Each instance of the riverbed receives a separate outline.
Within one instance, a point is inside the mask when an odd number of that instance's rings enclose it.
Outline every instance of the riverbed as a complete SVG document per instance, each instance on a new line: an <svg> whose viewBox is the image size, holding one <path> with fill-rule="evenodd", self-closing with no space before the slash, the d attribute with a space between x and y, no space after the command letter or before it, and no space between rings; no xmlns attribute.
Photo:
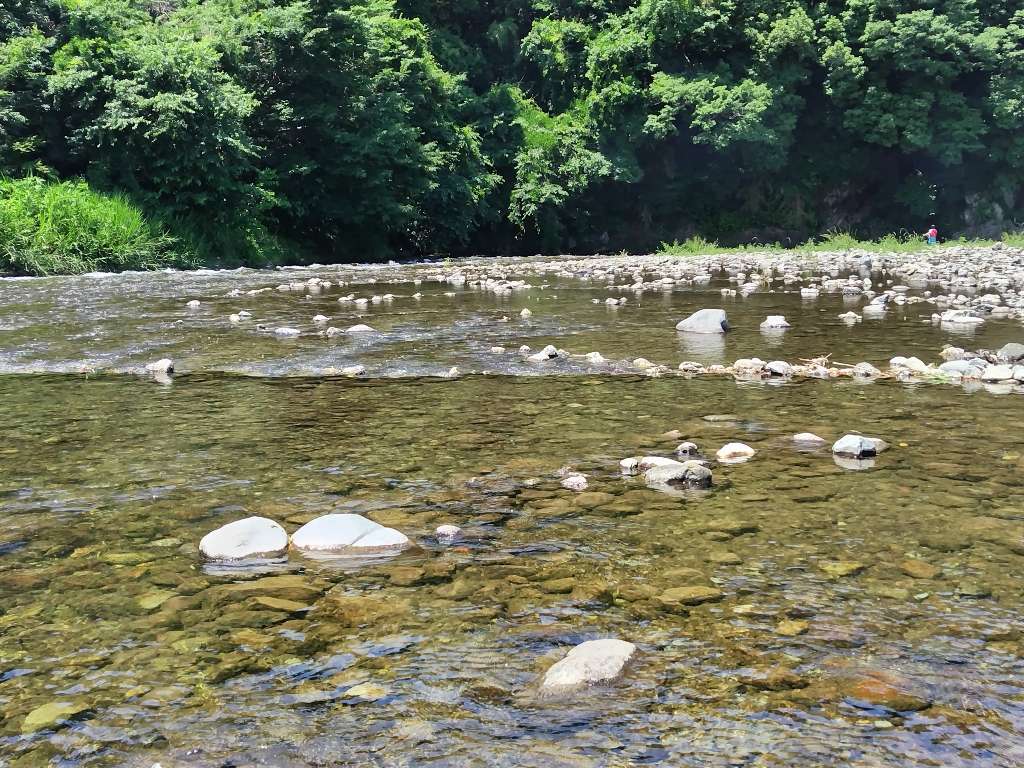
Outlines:
<svg viewBox="0 0 1024 768"><path fill-rule="evenodd" d="M869 296L827 290L825 279L868 278L875 293L906 281L882 260L857 256L795 263L798 283L775 277L746 292L725 259L688 264L692 275L661 282L667 261L540 259L0 280L0 710L0 762L13 766L437 765L470 766L1016 766L1024 763L1024 447L1024 400L1017 382L969 382L902 375L894 355L938 365L943 346L990 351L1024 339L1020 316L997 312L970 326L933 321L942 281L916 280L880 315L862 313ZM404 532L415 545L394 556L324 558L291 552L285 561L239 567L200 560L197 542L211 529L252 514L274 519L289 531L334 511L356 513ZM633 642L638 652L619 679L557 697L545 696L537 684L547 668L582 641L613 637ZM709 490L667 493L619 470L625 456L672 456L681 440L695 442L715 476ZM873 364L884 376L815 378L680 374L680 361L712 366L750 359ZM832 456L831 443L849 432L879 437L891 447L855 469ZM680 335L674 324L707 306L727 310L729 333ZM757 452L743 464L715 462L718 447L738 440ZM442 542L433 532L442 523L462 528L457 542ZM785 315L789 329L760 329L768 315ZM540 362L528 358L548 344L565 353ZM587 477L585 491L563 487L569 472ZM989 288L960 285L970 307ZM680 587L701 587L701 600L676 600ZM793 442L804 431L826 439L820 446ZM146 371L159 359L173 360L173 371ZM1017 286L993 289L1013 306Z"/></svg>

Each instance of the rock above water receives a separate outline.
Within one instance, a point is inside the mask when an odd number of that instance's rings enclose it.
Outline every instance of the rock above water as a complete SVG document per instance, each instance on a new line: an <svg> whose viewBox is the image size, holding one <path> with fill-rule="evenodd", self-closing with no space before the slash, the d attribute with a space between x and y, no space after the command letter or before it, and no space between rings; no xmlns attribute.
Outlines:
<svg viewBox="0 0 1024 768"><path fill-rule="evenodd" d="M397 551L409 546L410 542L406 536L397 530L383 526L362 516L354 514L330 514L315 519L303 526L292 536L291 543L297 549L308 552L335 553L363 553Z"/></svg>
<svg viewBox="0 0 1024 768"><path fill-rule="evenodd" d="M888 447L886 443L880 439L848 434L836 441L833 445L832 450L835 455L842 457L859 459L873 457Z"/></svg>
<svg viewBox="0 0 1024 768"><path fill-rule="evenodd" d="M716 457L720 463L738 463L746 461L753 457L757 451L745 444L737 442L733 442L725 445L716 452Z"/></svg>
<svg viewBox="0 0 1024 768"><path fill-rule="evenodd" d="M654 486L679 486L685 488L709 488L713 481L712 471L698 461L690 461L682 462L673 462L669 464L661 464L646 470L644 474L644 479L647 484Z"/></svg>
<svg viewBox="0 0 1024 768"><path fill-rule="evenodd" d="M997 353L1000 358L1012 363L1024 360L1024 344L1012 342L1000 348Z"/></svg>
<svg viewBox="0 0 1024 768"><path fill-rule="evenodd" d="M174 370L174 365L171 359L164 358L146 365L146 371L154 373L172 373Z"/></svg>
<svg viewBox="0 0 1024 768"><path fill-rule="evenodd" d="M1007 380L1013 378L1013 369L1007 365L988 365L982 373L981 378L983 381L994 382Z"/></svg>
<svg viewBox="0 0 1024 768"><path fill-rule="evenodd" d="M812 445L821 445L827 442L826 440L812 433L798 433L793 436L793 441L797 443L809 446Z"/></svg>
<svg viewBox="0 0 1024 768"><path fill-rule="evenodd" d="M780 315L770 315L758 326L762 329L772 329L789 328L790 326L785 317Z"/></svg>
<svg viewBox="0 0 1024 768"><path fill-rule="evenodd" d="M636 646L629 642L616 639L603 639L583 642L570 650L566 657L548 669L541 683L541 691L552 694L567 693L587 685L614 680L621 674L626 664L635 654Z"/></svg>
<svg viewBox="0 0 1024 768"><path fill-rule="evenodd" d="M730 329L725 310L718 309L702 309L676 324L676 330L694 333L723 333Z"/></svg>
<svg viewBox="0 0 1024 768"><path fill-rule="evenodd" d="M286 554L288 544L288 534L277 522L264 517L252 516L223 526L205 535L200 542L200 552L206 559L222 561L237 561L251 559L278 558Z"/></svg>
<svg viewBox="0 0 1024 768"><path fill-rule="evenodd" d="M368 333L375 332L375 329L367 325L363 324L358 324L348 328L346 333Z"/></svg>

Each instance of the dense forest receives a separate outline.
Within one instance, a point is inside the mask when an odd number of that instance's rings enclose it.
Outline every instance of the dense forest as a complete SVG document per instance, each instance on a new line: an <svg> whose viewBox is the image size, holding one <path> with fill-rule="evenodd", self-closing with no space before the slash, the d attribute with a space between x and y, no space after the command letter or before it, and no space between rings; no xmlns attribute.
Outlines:
<svg viewBox="0 0 1024 768"><path fill-rule="evenodd" d="M836 229L866 235L924 228L934 219L945 232L998 233L1024 217L1024 13L1018 0L152 0L1 0L0 25L0 239L15 240L20 222L58 215L64 198L118 207L121 228L210 263L248 263L285 258L371 259L426 254L638 251L696 234L726 242L793 241Z"/></svg>

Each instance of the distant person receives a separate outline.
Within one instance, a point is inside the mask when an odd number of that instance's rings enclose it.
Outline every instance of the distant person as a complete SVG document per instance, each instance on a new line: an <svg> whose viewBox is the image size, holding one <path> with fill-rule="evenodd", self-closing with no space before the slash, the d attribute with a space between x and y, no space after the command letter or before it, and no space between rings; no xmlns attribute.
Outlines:
<svg viewBox="0 0 1024 768"><path fill-rule="evenodd" d="M927 238L927 243L930 245L937 245L938 229L932 224L926 234Z"/></svg>

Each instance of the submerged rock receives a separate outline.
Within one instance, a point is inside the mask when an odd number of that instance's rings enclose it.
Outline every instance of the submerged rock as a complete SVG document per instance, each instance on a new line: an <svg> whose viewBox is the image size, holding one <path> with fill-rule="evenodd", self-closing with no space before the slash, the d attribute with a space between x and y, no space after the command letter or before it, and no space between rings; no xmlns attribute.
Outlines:
<svg viewBox="0 0 1024 768"><path fill-rule="evenodd" d="M450 524L444 524L439 526L435 530L435 534L439 542L446 543L450 543L455 541L461 537L462 530L458 526Z"/></svg>
<svg viewBox="0 0 1024 768"><path fill-rule="evenodd" d="M34 709L26 715L22 723L21 732L27 734L48 728L71 719L89 709L88 705L78 701L57 701L45 704Z"/></svg>
<svg viewBox="0 0 1024 768"><path fill-rule="evenodd" d="M227 561L238 561L254 559L272 559L284 556L288 546L288 536L285 530L276 522L265 517L253 516L226 524L205 535L201 540L199 547L201 555L208 560Z"/></svg>
<svg viewBox="0 0 1024 768"><path fill-rule="evenodd" d="M584 642L572 648L566 656L547 671L541 683L542 692L550 694L568 693L588 685L611 681L619 676L636 651L636 646L629 642L616 639L602 639Z"/></svg>
<svg viewBox="0 0 1024 768"><path fill-rule="evenodd" d="M301 527L291 538L291 543L294 548L307 552L332 553L365 553L398 551L410 545L409 539L399 531L388 528L357 514L330 514L315 519Z"/></svg>
<svg viewBox="0 0 1024 768"><path fill-rule="evenodd" d="M701 309L679 322L676 326L677 331L696 333L723 333L729 330L729 325L725 311L720 309Z"/></svg>

